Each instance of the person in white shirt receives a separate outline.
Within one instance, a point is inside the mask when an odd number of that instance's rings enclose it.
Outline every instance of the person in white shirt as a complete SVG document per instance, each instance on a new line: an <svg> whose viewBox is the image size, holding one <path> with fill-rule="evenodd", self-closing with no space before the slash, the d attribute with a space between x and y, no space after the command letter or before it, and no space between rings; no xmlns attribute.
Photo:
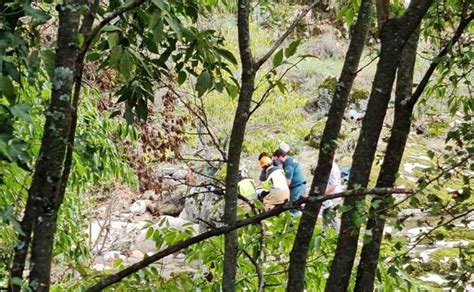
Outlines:
<svg viewBox="0 0 474 292"><path fill-rule="evenodd" d="M340 228L340 224L339 219L336 218L335 209L338 205L342 203L342 198L338 198L336 199L328 200L323 202L322 207L323 228L325 229L328 226L334 228L338 233ZM326 188L325 194L327 195L337 193L342 191L341 177L341 173L339 168L335 161L333 162L332 167Z"/></svg>

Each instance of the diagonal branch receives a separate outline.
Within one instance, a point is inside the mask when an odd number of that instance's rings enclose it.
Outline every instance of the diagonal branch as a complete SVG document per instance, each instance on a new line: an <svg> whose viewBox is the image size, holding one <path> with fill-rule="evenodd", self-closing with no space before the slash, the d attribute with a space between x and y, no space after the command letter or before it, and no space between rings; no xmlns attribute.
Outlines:
<svg viewBox="0 0 474 292"><path fill-rule="evenodd" d="M474 18L474 13L471 13L467 18L463 18L459 24L457 28L455 33L452 38L439 53L436 58L434 58L430 66L425 73L422 79L418 85L415 91L412 95L408 102L410 106L414 106L420 97L427 85L432 75L439 64L441 59L447 55L452 47L458 42L462 34L469 24Z"/></svg>
<svg viewBox="0 0 474 292"><path fill-rule="evenodd" d="M421 235L409 250L402 255L405 256L409 253L422 241L439 228L447 225L458 219L465 217L471 213L472 212L474 212L474 208L468 210L467 211L452 217L451 219L440 224L425 233Z"/></svg>
<svg viewBox="0 0 474 292"><path fill-rule="evenodd" d="M296 27L298 23L302 18L306 16L307 13L319 3L319 1L315 1L305 9L301 11L284 33L280 37L263 57L254 64L254 70L257 71L272 55L281 45L290 34Z"/></svg>
<svg viewBox="0 0 474 292"><path fill-rule="evenodd" d="M122 6L113 12L108 15L93 29L89 35L85 40L80 52L79 51L78 59L82 57L83 58L91 45L93 40L102 28L115 18L125 13L138 7L146 1L144 0L134 0L134 1Z"/></svg>
<svg viewBox="0 0 474 292"><path fill-rule="evenodd" d="M119 272L106 277L101 280L93 286L86 290L89 292L99 291L107 287L120 281L124 278L148 266L156 261L190 246L210 238L228 233L235 230L249 225L258 223L268 218L276 216L288 210L309 202L315 202L319 203L341 197L355 197L367 195L406 194L412 194L412 190L400 188L372 188L374 189L361 188L329 195L305 197L293 202L289 202L279 205L272 209L242 220L237 221L233 224L220 227L206 232L182 241L172 246L166 248L130 266Z"/></svg>
<svg viewBox="0 0 474 292"><path fill-rule="evenodd" d="M252 115L253 115L258 108L262 106L269 96L272 91L275 87L278 81L280 83L283 78L289 71L295 67L305 59L305 57L301 57L297 62L288 67L274 83L269 85L269 86L265 91L257 102L253 109L250 110L248 117L249 120Z"/></svg>

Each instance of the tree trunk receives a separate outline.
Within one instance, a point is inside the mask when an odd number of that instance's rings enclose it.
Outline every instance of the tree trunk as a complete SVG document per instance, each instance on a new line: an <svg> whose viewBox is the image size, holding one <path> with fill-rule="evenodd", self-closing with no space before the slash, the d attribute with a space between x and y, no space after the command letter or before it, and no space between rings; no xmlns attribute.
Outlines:
<svg viewBox="0 0 474 292"><path fill-rule="evenodd" d="M78 45L78 38L77 31L79 20L79 5L71 0L59 6L58 48L56 54L54 79L52 83L52 90L51 103L46 115L46 119L40 152L36 165L31 186L28 195L28 202L24 220L33 221L33 235L30 280L30 288L36 291L48 291L50 284L50 271L56 224L57 212L61 202L58 197L61 186L61 178L66 148L66 143L70 128L71 100L71 94L74 72L74 64L76 57ZM26 244L20 240L18 246ZM33 204L37 208L31 208ZM24 248L28 248L27 244Z"/></svg>
<svg viewBox="0 0 474 292"><path fill-rule="evenodd" d="M409 133L411 124L411 116L413 107L407 103L412 94L414 67L416 59L417 46L419 38L419 27L413 33L403 50L397 73L395 109L394 121L386 152L378 179L377 183L377 187L391 187L395 182ZM387 210L392 198L389 194L388 196L376 197L372 199L372 206L369 213L369 217L366 229L371 230L372 234L370 241L364 244L358 269L355 291L373 291L374 285L375 275L383 233Z"/></svg>
<svg viewBox="0 0 474 292"><path fill-rule="evenodd" d="M390 187L395 183L396 177L396 172L399 168L410 129L411 123L411 117L414 107L439 62L432 62L418 86L415 93L411 95L413 68L413 64L416 56L414 35L404 50L398 73L396 94L395 117L385 156L376 186L386 186ZM386 217L391 198L390 196L373 198L366 229L371 230L372 240L363 246L360 263L358 269L355 291L373 291L375 276ZM452 39L442 51L438 54L437 59L440 59L448 54L450 50L459 40L462 34L474 16L472 14L461 20L459 25Z"/></svg>
<svg viewBox="0 0 474 292"><path fill-rule="evenodd" d="M249 0L238 0L238 32L239 48L242 66L241 85L239 96L237 109L235 115L230 139L228 153L225 192L224 223L231 226L236 220L237 216L237 200L238 196L237 187L237 181L240 159L246 126L249 116L251 101L254 90L255 74L254 61L250 49L249 16ZM235 291L235 280L237 268L238 236L237 230L225 234L225 251L222 284L223 291Z"/></svg>
<svg viewBox="0 0 474 292"><path fill-rule="evenodd" d="M339 79L337 83L336 89L329 113L327 122L322 136L318 162L314 178L311 185L310 192L315 194L324 193L331 169L336 147L336 141L340 131L342 120L348 101L348 97L354 81L370 26L373 13L372 4L372 0L363 0L361 5L354 32L346 56L343 68ZM307 255L314 228L321 205L321 203L309 203L306 207L300 222L290 257L289 275L287 289L289 291L304 291L305 269Z"/></svg>
<svg viewBox="0 0 474 292"><path fill-rule="evenodd" d="M418 25L431 4L433 0L420 0L411 2L405 14L399 18L386 21L381 32L381 52L365 116L362 125L361 131L353 157L353 163L348 185L348 189L367 186L372 165L391 93L392 88L401 53L409 37ZM363 199L347 198L344 201L344 207L347 211L342 214L341 226L336 251L325 291L347 291L357 247L360 227L360 216L363 216Z"/></svg>

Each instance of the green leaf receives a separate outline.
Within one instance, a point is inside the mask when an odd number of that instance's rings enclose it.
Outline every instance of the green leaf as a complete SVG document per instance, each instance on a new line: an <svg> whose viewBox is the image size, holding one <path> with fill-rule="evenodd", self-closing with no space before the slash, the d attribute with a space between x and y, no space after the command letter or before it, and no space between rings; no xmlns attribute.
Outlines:
<svg viewBox="0 0 474 292"><path fill-rule="evenodd" d="M108 32L121 32L122 30L121 28L113 25L108 25L104 26L101 30L101 31Z"/></svg>
<svg viewBox="0 0 474 292"><path fill-rule="evenodd" d="M48 21L51 17L51 16L44 12L40 10L36 9L32 7L28 4L23 5L23 9L26 15L29 16L30 16L41 23L44 23Z"/></svg>
<svg viewBox="0 0 474 292"><path fill-rule="evenodd" d="M346 21L349 26L351 26L353 22L354 16L354 11L351 9L347 9L346 13L345 14Z"/></svg>
<svg viewBox="0 0 474 292"><path fill-rule="evenodd" d="M27 122L31 122L31 118L28 112L31 108L31 106L27 104L18 104L11 107L10 108L10 112L16 117L17 117L21 118Z"/></svg>
<svg viewBox="0 0 474 292"><path fill-rule="evenodd" d="M279 50L275 55L273 59L273 66L276 67L282 64L283 58L283 50Z"/></svg>
<svg viewBox="0 0 474 292"><path fill-rule="evenodd" d="M112 50L110 54L109 61L110 66L115 68L119 68L119 64L121 60L123 54L123 50L122 46L115 46Z"/></svg>
<svg viewBox="0 0 474 292"><path fill-rule="evenodd" d="M227 84L225 88L229 96L233 99L237 97L239 90L240 89L236 86L232 84Z"/></svg>
<svg viewBox="0 0 474 292"><path fill-rule="evenodd" d="M53 80L54 71L55 59L55 54L52 50L48 49L45 49L41 51L41 57L43 62L44 62L46 69L47 72L50 79L51 80Z"/></svg>
<svg viewBox="0 0 474 292"><path fill-rule="evenodd" d="M211 77L210 73L206 70L204 70L198 77L197 79L195 88L198 93L198 96L201 96L211 87L212 83Z"/></svg>
<svg viewBox="0 0 474 292"><path fill-rule="evenodd" d="M284 94L287 92L287 89L283 82L279 81L276 81L275 83L281 93Z"/></svg>
<svg viewBox="0 0 474 292"><path fill-rule="evenodd" d="M122 57L120 61L120 73L126 78L130 78L132 75L134 67L134 61L132 57L132 56L128 50L124 50Z"/></svg>
<svg viewBox="0 0 474 292"><path fill-rule="evenodd" d="M182 31L181 33L182 27L181 23L177 19L172 16L168 14L169 15L165 15L164 19L165 18L168 24L180 39L182 36Z"/></svg>
<svg viewBox="0 0 474 292"><path fill-rule="evenodd" d="M133 122L133 114L131 109L128 105L125 110L124 115L123 115L128 124L132 124Z"/></svg>
<svg viewBox="0 0 474 292"><path fill-rule="evenodd" d="M226 59L230 62L235 65L237 65L237 61L233 54L229 51L224 49L217 49L217 51L222 57Z"/></svg>
<svg viewBox="0 0 474 292"><path fill-rule="evenodd" d="M152 0L152 3L160 9L164 11L169 11L169 5L166 1L158 0Z"/></svg>
<svg viewBox="0 0 474 292"><path fill-rule="evenodd" d="M16 100L16 96L15 89L9 76L0 75L0 92L4 94L8 100L10 104L14 104Z"/></svg>
<svg viewBox="0 0 474 292"><path fill-rule="evenodd" d="M88 54L86 58L89 61L93 62L94 61L98 61L96 60L100 59L101 56L102 55L97 52L93 52L93 53Z"/></svg>
<svg viewBox="0 0 474 292"><path fill-rule="evenodd" d="M292 56L296 53L298 47L301 42L301 39L299 39L294 41L288 46L288 47L285 51L285 57L288 58Z"/></svg>
<svg viewBox="0 0 474 292"><path fill-rule="evenodd" d="M109 48L112 49L119 43L119 34L117 33L112 33L108 35L107 41L109 45Z"/></svg>
<svg viewBox="0 0 474 292"><path fill-rule="evenodd" d="M148 114L147 104L145 100L141 99L140 99L135 109L136 114L138 118L143 120L146 121Z"/></svg>
<svg viewBox="0 0 474 292"><path fill-rule="evenodd" d="M187 76L186 72L182 71L181 70L178 74L177 79L178 84L180 84L180 85L184 83L187 77Z"/></svg>

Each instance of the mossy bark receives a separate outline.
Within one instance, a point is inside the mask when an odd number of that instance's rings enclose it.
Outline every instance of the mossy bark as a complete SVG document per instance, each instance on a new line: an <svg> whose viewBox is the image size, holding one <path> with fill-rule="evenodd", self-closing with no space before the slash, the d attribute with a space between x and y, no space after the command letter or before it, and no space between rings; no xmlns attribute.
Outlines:
<svg viewBox="0 0 474 292"><path fill-rule="evenodd" d="M23 231L28 238L32 235L29 286L33 291L48 291L50 284L50 274L52 255L58 210L62 202L62 196L60 196L62 172L66 151L66 144L69 133L71 121L71 95L75 66L75 62L78 50L78 29L80 14L79 3L75 1L64 1L64 5L59 5L59 23L54 76L50 106L46 112L46 119L41 146L32 181L28 194L27 204L24 218L22 222ZM12 276L22 277L26 255L29 245L25 238L19 238L16 251L14 266L12 270ZM12 286L12 291L20 288Z"/></svg>

